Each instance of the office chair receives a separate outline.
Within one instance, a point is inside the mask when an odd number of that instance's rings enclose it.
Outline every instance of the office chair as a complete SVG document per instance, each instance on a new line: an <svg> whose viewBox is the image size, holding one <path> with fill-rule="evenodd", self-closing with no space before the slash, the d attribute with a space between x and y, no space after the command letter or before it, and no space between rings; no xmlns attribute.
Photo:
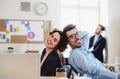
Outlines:
<svg viewBox="0 0 120 79"><path fill-rule="evenodd" d="M63 67L65 71L67 74L67 78L70 78L72 71L72 69L70 65L64 65Z"/></svg>

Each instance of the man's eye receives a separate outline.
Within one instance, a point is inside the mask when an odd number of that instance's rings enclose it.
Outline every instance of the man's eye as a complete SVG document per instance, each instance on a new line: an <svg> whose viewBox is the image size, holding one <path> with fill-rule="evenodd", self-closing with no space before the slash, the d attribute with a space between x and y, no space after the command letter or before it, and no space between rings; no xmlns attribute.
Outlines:
<svg viewBox="0 0 120 79"><path fill-rule="evenodd" d="M73 38L75 36L73 34L69 37Z"/></svg>
<svg viewBox="0 0 120 79"><path fill-rule="evenodd" d="M77 33L76 31L76 35L79 35L78 31Z"/></svg>

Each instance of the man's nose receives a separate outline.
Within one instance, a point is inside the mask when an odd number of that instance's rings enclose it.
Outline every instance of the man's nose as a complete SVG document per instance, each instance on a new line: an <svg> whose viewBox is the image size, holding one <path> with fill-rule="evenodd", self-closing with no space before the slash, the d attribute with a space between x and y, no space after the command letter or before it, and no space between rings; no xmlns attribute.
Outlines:
<svg viewBox="0 0 120 79"><path fill-rule="evenodd" d="M76 38L81 39L81 35L76 35Z"/></svg>

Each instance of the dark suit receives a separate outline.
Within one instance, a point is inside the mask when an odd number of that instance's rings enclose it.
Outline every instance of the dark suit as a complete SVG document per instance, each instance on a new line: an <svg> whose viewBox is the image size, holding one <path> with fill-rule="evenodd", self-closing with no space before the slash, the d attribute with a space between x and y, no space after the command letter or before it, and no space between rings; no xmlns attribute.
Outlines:
<svg viewBox="0 0 120 79"><path fill-rule="evenodd" d="M47 57L43 63L41 67L41 76L55 76L56 74L56 68L58 68L62 67L61 61L59 56L56 50L55 50L51 52ZM41 56L41 62L46 52L46 49L44 49Z"/></svg>
<svg viewBox="0 0 120 79"><path fill-rule="evenodd" d="M102 62L104 62L103 57L103 49L105 48L106 40L105 39L101 34L95 43L94 47L93 47L93 51L92 52L96 58ZM90 49L93 45L94 41L95 35L91 37L89 41L89 47Z"/></svg>

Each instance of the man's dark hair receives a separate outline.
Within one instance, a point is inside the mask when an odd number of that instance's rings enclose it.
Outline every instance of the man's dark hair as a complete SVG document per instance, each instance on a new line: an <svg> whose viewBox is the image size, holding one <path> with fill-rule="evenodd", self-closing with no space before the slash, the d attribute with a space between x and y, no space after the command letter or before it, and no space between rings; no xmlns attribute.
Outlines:
<svg viewBox="0 0 120 79"><path fill-rule="evenodd" d="M102 31L105 31L105 27L103 25L99 24L99 26L100 26Z"/></svg>
<svg viewBox="0 0 120 79"><path fill-rule="evenodd" d="M66 36L66 32L76 28L76 25L70 24L69 24L63 28L63 34ZM67 38L68 37L66 37L66 38Z"/></svg>
<svg viewBox="0 0 120 79"><path fill-rule="evenodd" d="M66 42L64 45L65 46L67 46L68 42L68 38L67 37L66 32L72 30L72 29L76 29L76 25L70 24L66 25L63 29L63 34L65 38L64 38Z"/></svg>
<svg viewBox="0 0 120 79"><path fill-rule="evenodd" d="M65 36L62 31L58 30L59 29L54 29L51 33L50 31L50 35L56 32L59 33L60 37L60 40L58 46L56 46L56 50L57 49L61 52L63 52L67 47L67 41L65 40Z"/></svg>

